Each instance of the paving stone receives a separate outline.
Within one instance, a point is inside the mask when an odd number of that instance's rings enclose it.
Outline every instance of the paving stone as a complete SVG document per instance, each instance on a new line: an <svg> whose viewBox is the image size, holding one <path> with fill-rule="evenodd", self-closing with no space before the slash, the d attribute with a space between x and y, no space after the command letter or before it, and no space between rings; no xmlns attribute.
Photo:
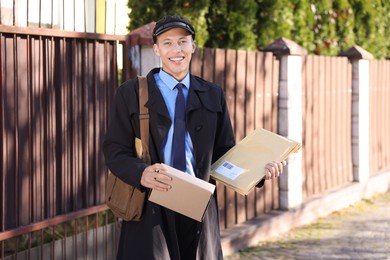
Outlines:
<svg viewBox="0 0 390 260"><path fill-rule="evenodd" d="M377 195L369 199L365 199L343 210L336 212L309 225L291 230L286 234L276 237L269 241L260 243L256 246L244 249L237 253L225 257L226 260L255 259L281 259L314 260L318 259L331 260L340 260L344 259L363 260L390 260L390 190L389 192Z"/></svg>

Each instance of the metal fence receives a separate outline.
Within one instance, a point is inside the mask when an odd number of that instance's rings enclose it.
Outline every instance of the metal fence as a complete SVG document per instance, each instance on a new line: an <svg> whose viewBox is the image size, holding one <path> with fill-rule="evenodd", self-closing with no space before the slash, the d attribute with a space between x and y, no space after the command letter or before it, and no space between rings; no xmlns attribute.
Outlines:
<svg viewBox="0 0 390 260"><path fill-rule="evenodd" d="M370 119L370 125L366 127L370 130L370 169L371 175L379 174L382 171L390 169L390 135L389 137L390 128L390 60L374 60L370 62L370 76L369 80L370 86L369 92L370 96L370 107L369 111Z"/></svg>
<svg viewBox="0 0 390 260"><path fill-rule="evenodd" d="M37 241L43 242L45 238L35 239L32 232L44 232L50 223L62 225L74 220L69 218L73 214L81 211L83 216L98 214L94 207L99 206L100 211L107 209L100 206L104 203L104 188L107 171L100 147L107 124L109 103L118 84L117 61L117 41L123 41L123 37L82 33L73 33L42 29L28 29L0 26L0 63L1 101L0 128L1 146L0 155L1 161L0 226L2 258L26 247L33 247ZM57 236L67 237L65 228ZM52 221L60 216L64 216L61 221ZM16 240L12 238L24 234ZM82 212L91 208L91 212ZM42 227L41 231L36 227Z"/></svg>
<svg viewBox="0 0 390 260"><path fill-rule="evenodd" d="M352 123L351 118L352 74L351 65L346 57L334 57L314 56L310 55L303 58L302 80L303 90L302 104L303 132L303 164L302 168L303 178L303 192L304 198L309 198L314 195L351 182L353 175L352 171L351 130Z"/></svg>

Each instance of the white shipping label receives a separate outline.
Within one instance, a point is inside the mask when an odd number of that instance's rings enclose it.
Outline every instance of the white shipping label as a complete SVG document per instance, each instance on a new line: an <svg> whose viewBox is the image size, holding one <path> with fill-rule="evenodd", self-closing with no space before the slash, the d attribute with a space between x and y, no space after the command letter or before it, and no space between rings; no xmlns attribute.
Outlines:
<svg viewBox="0 0 390 260"><path fill-rule="evenodd" d="M226 161L214 170L216 171L216 172L232 180L236 179L238 176L244 172L244 169L241 168L231 163L231 162Z"/></svg>

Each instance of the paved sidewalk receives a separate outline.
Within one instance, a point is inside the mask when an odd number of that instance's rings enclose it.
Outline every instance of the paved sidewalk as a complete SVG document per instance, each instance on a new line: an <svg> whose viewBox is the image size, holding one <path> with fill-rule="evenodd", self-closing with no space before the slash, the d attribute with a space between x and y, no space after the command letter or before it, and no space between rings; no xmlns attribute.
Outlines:
<svg viewBox="0 0 390 260"><path fill-rule="evenodd" d="M294 229L286 234L276 237L271 241L261 243L255 247L251 247L234 254L225 257L224 260L255 259L295 259L304 260L327 259L349 259L357 260L362 259L367 260L376 259L390 260L390 190L386 193L379 194L368 199L364 199L345 209L336 212L324 218L321 218L312 224L299 228Z"/></svg>

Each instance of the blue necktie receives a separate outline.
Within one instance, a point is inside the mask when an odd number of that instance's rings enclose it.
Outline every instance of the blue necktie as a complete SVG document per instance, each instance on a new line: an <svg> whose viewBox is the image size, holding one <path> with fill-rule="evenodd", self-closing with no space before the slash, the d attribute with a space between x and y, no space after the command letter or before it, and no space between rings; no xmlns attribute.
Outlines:
<svg viewBox="0 0 390 260"><path fill-rule="evenodd" d="M178 91L176 99L175 111L174 126L173 138L172 149L172 159L173 157L172 166L175 168L182 171L186 171L186 167L185 144L185 135L186 131L185 120L185 111L186 109L184 97L182 90L185 86L179 82L176 86Z"/></svg>

